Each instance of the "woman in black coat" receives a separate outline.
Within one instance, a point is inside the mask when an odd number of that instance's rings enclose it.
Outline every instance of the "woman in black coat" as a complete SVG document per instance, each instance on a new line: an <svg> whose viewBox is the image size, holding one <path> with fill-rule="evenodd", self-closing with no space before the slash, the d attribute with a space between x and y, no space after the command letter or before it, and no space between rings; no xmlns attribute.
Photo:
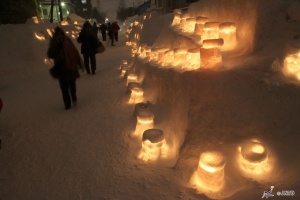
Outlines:
<svg viewBox="0 0 300 200"><path fill-rule="evenodd" d="M99 41L96 35L94 34L92 25L88 22L85 22L77 40L78 43L81 43L81 52L83 55L84 61L84 65L87 72L89 75L92 71L92 74L95 74L96 66L96 57L95 59L96 50L99 45ZM91 65L91 69L90 67Z"/></svg>
<svg viewBox="0 0 300 200"><path fill-rule="evenodd" d="M60 27L56 27L54 34L50 41L48 50L46 55L50 58L54 60L54 67L52 68L51 73L53 77L58 79L62 94L65 107L66 111L71 108L71 99L74 104L77 100L76 89L76 79L80 77L78 70L79 68L84 69L80 55L70 38L67 37L64 32Z"/></svg>

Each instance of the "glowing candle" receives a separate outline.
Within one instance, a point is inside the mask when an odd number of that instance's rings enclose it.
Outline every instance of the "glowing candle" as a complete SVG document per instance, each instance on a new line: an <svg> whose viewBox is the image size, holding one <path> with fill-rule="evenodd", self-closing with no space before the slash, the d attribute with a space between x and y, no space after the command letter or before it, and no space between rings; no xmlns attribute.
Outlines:
<svg viewBox="0 0 300 200"><path fill-rule="evenodd" d="M173 65L176 67L178 67L182 66L185 62L188 49L184 48L178 48L174 49L174 61Z"/></svg>
<svg viewBox="0 0 300 200"><path fill-rule="evenodd" d="M174 51L172 50L167 50L169 51L165 51L164 54L162 65L163 66L170 66L174 61Z"/></svg>
<svg viewBox="0 0 300 200"><path fill-rule="evenodd" d="M126 73L127 70L130 70L130 66L129 68L128 64L125 64L121 65L121 77L124 77Z"/></svg>
<svg viewBox="0 0 300 200"><path fill-rule="evenodd" d="M127 85L131 82L137 82L138 77L137 74L133 73L128 73L127 76L127 80L126 85L129 86Z"/></svg>
<svg viewBox="0 0 300 200"><path fill-rule="evenodd" d="M226 165L225 159L221 153L217 152L205 152L200 155L200 158L197 171L196 181L197 187L198 187L205 190L215 191L213 192L219 191L223 188L225 180L224 177L224 171L225 163Z"/></svg>
<svg viewBox="0 0 300 200"><path fill-rule="evenodd" d="M219 25L219 37L223 39L224 41L224 48L228 48L231 49L235 47L236 45L236 23L232 22L224 22Z"/></svg>
<svg viewBox="0 0 300 200"><path fill-rule="evenodd" d="M152 111L153 110L147 109L149 110L144 110L144 112L141 112L137 113L137 121L135 130L133 134L133 136L141 138L143 133L145 130L153 128L154 124L154 115Z"/></svg>
<svg viewBox="0 0 300 200"><path fill-rule="evenodd" d="M271 166L269 165L268 158L268 154L267 150L260 142L252 141L251 142L247 142L240 146L239 148L240 154L239 159L239 163L242 170L248 175L257 175L262 174L269 171Z"/></svg>
<svg viewBox="0 0 300 200"><path fill-rule="evenodd" d="M139 87L135 87L131 89L131 93L130 98L128 103L131 104L139 103L143 101L143 89Z"/></svg>
<svg viewBox="0 0 300 200"><path fill-rule="evenodd" d="M204 27L202 31L202 35L201 36L202 40L213 39L218 39L219 37L219 24L221 23L217 22L206 22L204 25Z"/></svg>
<svg viewBox="0 0 300 200"><path fill-rule="evenodd" d="M187 69L192 70L200 68L200 48L192 48L194 49L189 49L186 57L186 61L183 67Z"/></svg>
<svg viewBox="0 0 300 200"><path fill-rule="evenodd" d="M127 65L128 67L128 63L127 60L121 60L120 64L118 68L118 69L122 69L123 64L124 65Z"/></svg>
<svg viewBox="0 0 300 200"><path fill-rule="evenodd" d="M204 28L204 24L210 20L206 17L197 17L196 20L195 29L194 31L194 35L199 36L203 35L202 34L202 32Z"/></svg>
<svg viewBox="0 0 300 200"><path fill-rule="evenodd" d="M201 68L213 68L222 66L222 56L220 48L223 44L223 39L212 39L208 40L204 40L203 42L203 46L200 49Z"/></svg>
<svg viewBox="0 0 300 200"><path fill-rule="evenodd" d="M142 116L148 113L152 113L153 112L152 109L152 103L148 101L144 102L141 102L136 104L135 106L134 115L137 116L139 115Z"/></svg>
<svg viewBox="0 0 300 200"><path fill-rule="evenodd" d="M284 60L284 64L283 69L282 69L285 76L296 78L299 82L300 80L300 48L294 48L291 53L290 51L287 56L286 56Z"/></svg>
<svg viewBox="0 0 300 200"><path fill-rule="evenodd" d="M144 160L145 161L155 161L159 159L161 155L162 149L164 148L165 144L165 140L164 135L162 130L158 129L149 129L145 131L144 131L142 139L142 148L139 158Z"/></svg>
<svg viewBox="0 0 300 200"><path fill-rule="evenodd" d="M188 34L194 34L196 21L196 18L187 18L185 23L185 27L183 31L187 33Z"/></svg>
<svg viewBox="0 0 300 200"><path fill-rule="evenodd" d="M32 19L35 24L39 24L39 21L37 17L35 16L33 16Z"/></svg>

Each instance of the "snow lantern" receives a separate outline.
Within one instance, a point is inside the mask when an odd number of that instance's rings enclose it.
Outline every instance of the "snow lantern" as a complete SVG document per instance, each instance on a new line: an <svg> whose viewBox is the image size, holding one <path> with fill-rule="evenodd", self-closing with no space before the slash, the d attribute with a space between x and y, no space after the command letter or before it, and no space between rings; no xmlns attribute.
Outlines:
<svg viewBox="0 0 300 200"><path fill-rule="evenodd" d="M188 49L186 48L178 48L174 49L174 61L173 65L176 67L180 67L181 66L185 63Z"/></svg>
<svg viewBox="0 0 300 200"><path fill-rule="evenodd" d="M239 154L240 152L239 159L238 157L240 167L244 173L251 176L252 175L259 175L269 171L270 169L270 165L268 161L268 152L266 148L265 148L263 144L257 141L249 141L251 142L246 142L239 147Z"/></svg>
<svg viewBox="0 0 300 200"><path fill-rule="evenodd" d="M163 60L162 62L162 66L167 66L172 65L172 64L174 61L174 51L172 50L167 50L169 51L165 51L164 54Z"/></svg>
<svg viewBox="0 0 300 200"><path fill-rule="evenodd" d="M295 46L296 47L290 47L289 53L288 54L285 58L284 61L284 65L282 70L283 70L284 75L296 78L299 82L300 80L300 44L299 47Z"/></svg>
<svg viewBox="0 0 300 200"><path fill-rule="evenodd" d="M144 109L143 112L138 112L136 118L137 116L137 121L135 130L133 134L133 136L138 137L142 137L144 131L148 129L152 129L154 125L154 115L152 111L153 110L148 109Z"/></svg>
<svg viewBox="0 0 300 200"><path fill-rule="evenodd" d="M36 33L35 31L35 38L41 41L44 41L45 40L45 36L42 32Z"/></svg>
<svg viewBox="0 0 300 200"><path fill-rule="evenodd" d="M124 77L126 73L127 70L130 70L130 66L129 68L128 64L125 64L121 65L121 75L120 73L121 77Z"/></svg>
<svg viewBox="0 0 300 200"><path fill-rule="evenodd" d="M188 34L193 35L195 30L196 18L187 18L185 24L185 29L183 31Z"/></svg>
<svg viewBox="0 0 300 200"><path fill-rule="evenodd" d="M194 32L195 37L196 36L201 36L202 34L202 32L204 28L204 24L208 22L210 20L206 17L197 17L196 20Z"/></svg>
<svg viewBox="0 0 300 200"><path fill-rule="evenodd" d="M151 52L151 47L148 47L150 46L143 44L145 45L141 45L141 50L139 55L141 59L142 57L144 60L147 56L147 52Z"/></svg>
<svg viewBox="0 0 300 200"><path fill-rule="evenodd" d="M133 87L131 90L130 98L128 102L129 104L133 104L142 102L143 100L143 89L139 87Z"/></svg>
<svg viewBox="0 0 300 200"><path fill-rule="evenodd" d="M142 139L142 149L140 153L139 158L145 161L155 161L159 159L161 155L166 142L165 140L163 131L159 129L149 129L145 131L144 131Z"/></svg>
<svg viewBox="0 0 300 200"><path fill-rule="evenodd" d="M152 113L153 112L152 109L152 103L148 101L144 102L141 102L136 104L135 106L134 115L136 116L141 115L139 116L143 115L142 116L148 113Z"/></svg>
<svg viewBox="0 0 300 200"><path fill-rule="evenodd" d="M69 25L68 21L64 20L60 22L60 25L64 26Z"/></svg>
<svg viewBox="0 0 300 200"><path fill-rule="evenodd" d="M223 39L211 39L207 40L203 40L203 44L201 48L200 49L201 68L210 68L217 67L222 65L222 56L221 51L220 49L224 42Z"/></svg>
<svg viewBox="0 0 300 200"><path fill-rule="evenodd" d="M218 39L219 37L219 24L221 23L217 22L206 22L204 25L204 27L202 31L202 35L201 36L202 40L213 39Z"/></svg>
<svg viewBox="0 0 300 200"><path fill-rule="evenodd" d="M224 157L220 152L216 152L212 151L214 152L204 152L200 155L200 159L198 165L196 180L196 186L203 190L206 190L215 192L220 191L223 187L225 182L224 173L224 169L226 162Z"/></svg>
<svg viewBox="0 0 300 200"><path fill-rule="evenodd" d="M183 32L184 31L186 26L186 21L188 17L189 19L190 15L187 13L182 14L180 16L180 20L179 29Z"/></svg>
<svg viewBox="0 0 300 200"><path fill-rule="evenodd" d="M229 49L233 49L236 45L236 23L232 22L224 22L219 25L219 38L222 38L224 41L224 48Z"/></svg>
<svg viewBox="0 0 300 200"><path fill-rule="evenodd" d="M39 21L37 16L33 16L32 19L35 24L39 24Z"/></svg>
<svg viewBox="0 0 300 200"><path fill-rule="evenodd" d="M200 48L192 48L194 49L189 49L187 52L186 60L184 65L183 67L190 70L194 70L200 68Z"/></svg>
<svg viewBox="0 0 300 200"><path fill-rule="evenodd" d="M181 17L182 11L181 9L174 9L173 14L174 12L174 16L171 26L174 27L181 25L180 24Z"/></svg>
<svg viewBox="0 0 300 200"><path fill-rule="evenodd" d="M158 51L158 63L163 64L164 60L165 52L169 50L167 48L163 48L165 49L160 49L162 50Z"/></svg>
<svg viewBox="0 0 300 200"><path fill-rule="evenodd" d="M54 30L52 29L48 29L46 30L49 36L52 37L53 37Z"/></svg>
<svg viewBox="0 0 300 200"><path fill-rule="evenodd" d="M158 62L160 62L159 58L162 56L162 52L163 53L167 50L169 49L167 48L158 47L154 47L152 48L151 49L151 58L150 56L151 61Z"/></svg>
<svg viewBox="0 0 300 200"><path fill-rule="evenodd" d="M136 82L129 82L127 86L127 88L126 93L131 94L132 89L135 88L140 88L140 84Z"/></svg>
<svg viewBox="0 0 300 200"><path fill-rule="evenodd" d="M127 60L121 60L120 64L118 68L118 69L122 69L123 64L124 65L127 65L128 67L128 63Z"/></svg>
<svg viewBox="0 0 300 200"><path fill-rule="evenodd" d="M128 86L128 83L133 82L137 82L138 78L137 74L136 74L132 72L131 72L127 74L127 79L126 86Z"/></svg>

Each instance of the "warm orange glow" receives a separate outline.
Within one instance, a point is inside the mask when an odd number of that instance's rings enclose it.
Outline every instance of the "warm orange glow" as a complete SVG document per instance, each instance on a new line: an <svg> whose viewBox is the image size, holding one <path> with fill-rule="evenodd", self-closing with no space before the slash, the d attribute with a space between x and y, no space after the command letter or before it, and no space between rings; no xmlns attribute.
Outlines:
<svg viewBox="0 0 300 200"><path fill-rule="evenodd" d="M173 64L174 60L174 51L172 50L167 50L169 51L165 51L164 54L162 64L162 66L169 66Z"/></svg>
<svg viewBox="0 0 300 200"><path fill-rule="evenodd" d="M236 23L232 22L223 22L225 23L221 23L219 27L219 37L224 39L224 48L231 49L235 47L236 45Z"/></svg>
<svg viewBox="0 0 300 200"><path fill-rule="evenodd" d="M151 102L147 101L148 102L141 102L136 104L135 106L134 115L136 116L140 115L138 116L141 116L147 115L147 113L153 113L152 109L152 105ZM130 86L133 87L137 87L134 85Z"/></svg>
<svg viewBox="0 0 300 200"><path fill-rule="evenodd" d="M203 40L203 44L202 47L206 49L218 47L221 47L224 43L223 39L209 39L207 40Z"/></svg>
<svg viewBox="0 0 300 200"><path fill-rule="evenodd" d="M175 13L174 16L173 21L171 26L175 27L179 25L180 25L180 23L181 17L180 19L181 14L177 13Z"/></svg>
<svg viewBox="0 0 300 200"><path fill-rule="evenodd" d="M133 82L137 82L138 78L137 74L131 73L127 75L127 81L126 85L128 86L128 83Z"/></svg>
<svg viewBox="0 0 300 200"><path fill-rule="evenodd" d="M204 28L204 24L210 20L206 17L197 17L196 20L195 29L194 31L194 35L199 36L203 35L202 34L202 32Z"/></svg>
<svg viewBox="0 0 300 200"><path fill-rule="evenodd" d="M75 20L73 24L76 25L79 23L76 21Z"/></svg>
<svg viewBox="0 0 300 200"><path fill-rule="evenodd" d="M63 26L68 25L69 25L68 21L64 20L59 23Z"/></svg>
<svg viewBox="0 0 300 200"><path fill-rule="evenodd" d="M194 49L189 49L187 54L185 64L184 63L183 67L190 70L194 70L200 68L200 48L192 48Z"/></svg>
<svg viewBox="0 0 300 200"><path fill-rule="evenodd" d="M196 18L187 18L185 23L185 27L183 31L187 33L188 34L192 34L190 35L194 34L196 21Z"/></svg>
<svg viewBox="0 0 300 200"><path fill-rule="evenodd" d="M45 37L43 33L35 33L35 38L41 41L44 41L45 39Z"/></svg>
<svg viewBox="0 0 300 200"><path fill-rule="evenodd" d="M143 160L146 161L154 161L158 160L161 156L162 151L166 144L164 137L163 131L162 131L158 129L149 129L145 131L144 131L142 139L142 149L138 157Z"/></svg>
<svg viewBox="0 0 300 200"><path fill-rule="evenodd" d="M51 59L45 58L44 61L45 64L52 64L53 62Z"/></svg>
<svg viewBox="0 0 300 200"><path fill-rule="evenodd" d="M250 177L257 176L264 174L265 174L270 171L272 167L269 161L267 149L259 142L249 141L251 142L246 142L239 147L239 151L238 162L240 167L242 171L245 175Z"/></svg>
<svg viewBox="0 0 300 200"><path fill-rule="evenodd" d="M224 174L224 168L226 163L224 157L221 153L217 152L205 152L200 155L200 157L197 171L194 174L191 179L191 184L195 185L198 189L204 192L210 191L213 192L217 192L221 190L224 186L225 181Z"/></svg>
<svg viewBox="0 0 300 200"><path fill-rule="evenodd" d="M141 113L137 113L137 121L135 130L133 134L133 136L138 137L142 137L144 131L148 129L150 129L154 127L154 115L152 111L150 110L148 110Z"/></svg>
<svg viewBox="0 0 300 200"><path fill-rule="evenodd" d="M123 69L122 68L123 65L127 66L128 69L128 64L127 60L121 60L119 67L119 69Z"/></svg>
<svg viewBox="0 0 300 200"><path fill-rule="evenodd" d="M121 67L121 72L120 76L123 77L124 77L127 71L131 69L130 68L128 64L122 64Z"/></svg>
<svg viewBox="0 0 300 200"><path fill-rule="evenodd" d="M287 76L293 77L300 81L300 48L297 53L295 53L287 55L285 59L284 60L283 73Z"/></svg>
<svg viewBox="0 0 300 200"><path fill-rule="evenodd" d="M176 48L178 49L174 49L174 63L173 63L175 67L179 67L183 65L185 63L188 49L184 48Z"/></svg>
<svg viewBox="0 0 300 200"><path fill-rule="evenodd" d="M50 29L47 29L47 32L50 37L53 37L53 33L54 31Z"/></svg>
<svg viewBox="0 0 300 200"><path fill-rule="evenodd" d="M35 24L39 24L39 21L37 17L35 16L33 16L32 19Z"/></svg>
<svg viewBox="0 0 300 200"><path fill-rule="evenodd" d="M130 98L128 103L131 104L133 104L143 102L143 89L139 87L135 87L131 89L131 93Z"/></svg>
<svg viewBox="0 0 300 200"><path fill-rule="evenodd" d="M204 40L203 43L203 47L200 48L200 54L201 64L201 68L214 68L222 66L222 56L221 52L220 47L223 43L223 39L212 39L210 40Z"/></svg>
<svg viewBox="0 0 300 200"><path fill-rule="evenodd" d="M202 31L202 35L201 36L202 40L213 39L218 39L219 37L219 24L221 23L217 22L206 22L204 25L204 27Z"/></svg>

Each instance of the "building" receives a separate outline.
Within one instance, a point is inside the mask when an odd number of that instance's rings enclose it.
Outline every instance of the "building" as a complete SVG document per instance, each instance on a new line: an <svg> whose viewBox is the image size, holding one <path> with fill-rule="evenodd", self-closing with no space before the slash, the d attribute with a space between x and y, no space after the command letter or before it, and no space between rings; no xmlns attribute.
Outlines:
<svg viewBox="0 0 300 200"><path fill-rule="evenodd" d="M41 11L41 17L44 19L49 19L50 21L51 13L51 0L40 0L39 3L39 7ZM72 2L71 0L61 0L60 3L61 3L62 13L63 18L65 18L70 14L75 12L75 6ZM60 21L59 0L53 0L54 4L53 9L53 21Z"/></svg>

